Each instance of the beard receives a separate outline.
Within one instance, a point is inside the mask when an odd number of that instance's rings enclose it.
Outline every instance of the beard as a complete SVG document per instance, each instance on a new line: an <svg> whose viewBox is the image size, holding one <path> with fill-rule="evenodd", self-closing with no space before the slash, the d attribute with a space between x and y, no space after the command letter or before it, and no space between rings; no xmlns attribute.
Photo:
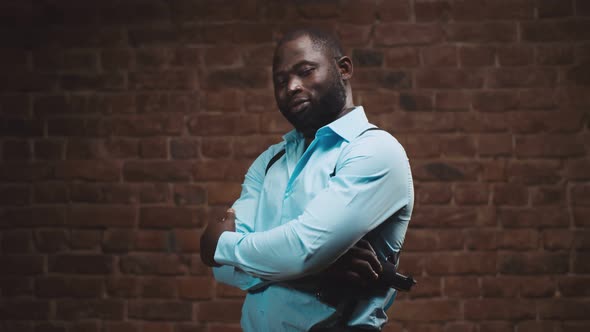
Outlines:
<svg viewBox="0 0 590 332"><path fill-rule="evenodd" d="M281 112L292 125L307 138L313 138L318 129L336 120L344 108L346 101L346 90L344 84L337 73L333 71L331 81L325 93L316 100L310 100L310 104L307 109L299 113L292 113L285 107L280 109Z"/></svg>

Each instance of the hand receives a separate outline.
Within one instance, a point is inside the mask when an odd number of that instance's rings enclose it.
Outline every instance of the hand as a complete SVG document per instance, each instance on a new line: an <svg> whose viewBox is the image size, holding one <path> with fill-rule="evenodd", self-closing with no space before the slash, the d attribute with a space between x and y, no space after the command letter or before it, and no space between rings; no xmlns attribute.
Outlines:
<svg viewBox="0 0 590 332"><path fill-rule="evenodd" d="M222 266L216 262L215 263L214 256L219 238L223 232L228 231L235 232L235 211L231 208L226 211L224 218L219 221L213 221L209 222L205 230L201 236L200 243L200 254L202 262L207 265L213 267L213 266L217 267Z"/></svg>
<svg viewBox="0 0 590 332"><path fill-rule="evenodd" d="M377 257L375 252L371 245L367 240L361 239L341 257L326 270L322 274L322 280L329 284L337 284L352 287L364 287L369 286L379 278L383 268Z"/></svg>

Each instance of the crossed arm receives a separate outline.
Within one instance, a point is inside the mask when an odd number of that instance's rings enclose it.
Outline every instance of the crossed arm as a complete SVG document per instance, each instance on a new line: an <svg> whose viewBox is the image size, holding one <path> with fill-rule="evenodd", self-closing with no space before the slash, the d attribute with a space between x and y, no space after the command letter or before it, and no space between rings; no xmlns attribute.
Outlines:
<svg viewBox="0 0 590 332"><path fill-rule="evenodd" d="M234 276L243 272L267 280L288 280L315 273L332 264L344 253L348 252L367 233L376 227L388 217L406 205L409 200L407 159L401 146L394 140L381 138L371 135L350 144L343 153L341 165L327 187L310 201L303 214L281 226L262 232L255 232L240 223L240 217L236 223L236 232L233 232L233 223L227 221L210 224L204 233L201 241L202 249L201 253L203 261L209 265L221 265L233 267ZM242 197L256 199L256 190L257 171L254 164L246 178ZM257 284L252 279L238 286L244 288ZM240 216L239 204L235 206ZM377 271L381 266L375 266Z"/></svg>

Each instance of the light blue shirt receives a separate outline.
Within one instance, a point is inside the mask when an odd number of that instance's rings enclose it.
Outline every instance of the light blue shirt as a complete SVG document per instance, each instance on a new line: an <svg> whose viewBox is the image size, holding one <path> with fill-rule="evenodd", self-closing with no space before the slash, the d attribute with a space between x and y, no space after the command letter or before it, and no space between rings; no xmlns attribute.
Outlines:
<svg viewBox="0 0 590 332"><path fill-rule="evenodd" d="M217 280L248 291L242 310L241 324L245 331L308 331L314 324L334 317L336 309L320 301L313 293L299 291L284 285L286 281L317 273L329 266L366 234L380 260L401 249L412 210L414 193L410 168L404 149L393 136L382 130L363 131L374 126L369 123L362 107L358 107L349 113L317 131L316 136L306 150L303 135L294 130L284 136L284 141L272 146L256 159L246 174L241 195L233 206L236 212L236 232L224 232L219 239L215 254L215 261L225 266L213 269ZM385 311L394 300L395 290L390 289L358 299L347 325L381 327L388 320ZM286 150L285 155L276 161L265 176L265 171L270 160L282 149Z"/></svg>

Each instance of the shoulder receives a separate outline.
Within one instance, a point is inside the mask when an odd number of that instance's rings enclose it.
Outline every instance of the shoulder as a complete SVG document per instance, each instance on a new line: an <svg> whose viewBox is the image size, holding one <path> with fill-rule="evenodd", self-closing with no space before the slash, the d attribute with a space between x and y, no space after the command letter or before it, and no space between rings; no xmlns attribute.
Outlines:
<svg viewBox="0 0 590 332"><path fill-rule="evenodd" d="M387 131L379 129L380 130L369 130L364 132L359 136L352 140L346 148L347 151L345 153L353 156L356 155L370 157L376 161L381 161L386 163L391 162L398 162L401 160L407 160L407 156L403 147L395 137Z"/></svg>

